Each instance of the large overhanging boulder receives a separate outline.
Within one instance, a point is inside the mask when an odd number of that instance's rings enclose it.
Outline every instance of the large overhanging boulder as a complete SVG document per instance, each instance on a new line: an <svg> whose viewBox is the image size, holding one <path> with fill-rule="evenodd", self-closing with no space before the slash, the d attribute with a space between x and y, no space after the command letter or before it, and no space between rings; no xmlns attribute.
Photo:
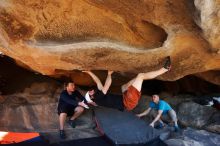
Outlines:
<svg viewBox="0 0 220 146"><path fill-rule="evenodd" d="M4 0L0 2L0 51L14 59L21 65L25 67L45 75L51 75L73 74L72 70L110 70L119 71L123 73L136 73L149 71L156 69L162 65L163 59L167 56L171 56L172 64L172 68L171 72L158 78L162 80L176 80L191 74L198 76L210 82L220 85L220 78L219 74L220 66L220 4L219 0L159 0L155 1L147 0L126 0L122 1L114 0L67 0L63 1L57 0L46 0L42 1L30 0Z"/></svg>

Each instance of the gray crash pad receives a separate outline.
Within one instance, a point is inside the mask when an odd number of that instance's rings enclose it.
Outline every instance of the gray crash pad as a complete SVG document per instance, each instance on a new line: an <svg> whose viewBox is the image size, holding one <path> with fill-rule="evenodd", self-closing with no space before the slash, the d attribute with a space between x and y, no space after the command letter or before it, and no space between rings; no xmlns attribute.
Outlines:
<svg viewBox="0 0 220 146"><path fill-rule="evenodd" d="M142 120L141 120L133 114L129 112L122 112L118 110L113 109L109 108L99 107L94 109L95 117L98 129L99 129L101 133L105 135L114 145L146 145L150 144L157 145L163 145L162 142L159 137L160 134L159 131L153 128L148 125Z"/></svg>

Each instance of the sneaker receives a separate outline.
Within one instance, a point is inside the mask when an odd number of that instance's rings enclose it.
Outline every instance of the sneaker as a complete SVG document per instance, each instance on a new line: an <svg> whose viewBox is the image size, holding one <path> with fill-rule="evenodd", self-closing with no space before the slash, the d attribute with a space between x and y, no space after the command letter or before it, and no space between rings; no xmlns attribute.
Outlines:
<svg viewBox="0 0 220 146"><path fill-rule="evenodd" d="M175 132L179 132L179 130L180 130L178 126L174 126L174 130Z"/></svg>
<svg viewBox="0 0 220 146"><path fill-rule="evenodd" d="M154 127L157 129L163 129L164 128L164 124L160 123L160 124Z"/></svg>
<svg viewBox="0 0 220 146"><path fill-rule="evenodd" d="M166 69L170 70L171 68L171 60L170 56L167 56L165 59L165 63L163 67Z"/></svg>
<svg viewBox="0 0 220 146"><path fill-rule="evenodd" d="M60 137L61 139L65 139L66 137L64 130L60 130L59 133L60 133Z"/></svg>
<svg viewBox="0 0 220 146"><path fill-rule="evenodd" d="M76 126L76 124L75 120L69 120L69 125L73 128L77 127Z"/></svg>

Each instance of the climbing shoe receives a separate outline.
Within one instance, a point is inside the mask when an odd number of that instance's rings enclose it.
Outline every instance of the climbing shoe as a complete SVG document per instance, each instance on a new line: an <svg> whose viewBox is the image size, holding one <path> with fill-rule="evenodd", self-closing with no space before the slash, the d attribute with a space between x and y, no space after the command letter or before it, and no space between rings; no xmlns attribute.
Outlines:
<svg viewBox="0 0 220 146"><path fill-rule="evenodd" d="M61 139L65 139L66 137L64 130L60 130L59 132L60 136Z"/></svg>
<svg viewBox="0 0 220 146"><path fill-rule="evenodd" d="M69 122L68 122L71 127L74 128L76 127L76 123L75 120L69 120Z"/></svg>
<svg viewBox="0 0 220 146"><path fill-rule="evenodd" d="M174 126L174 130L175 132L179 132L180 128L178 126Z"/></svg>
<svg viewBox="0 0 220 146"><path fill-rule="evenodd" d="M165 125L161 123L158 123L160 124L154 127L157 129L163 129Z"/></svg>
<svg viewBox="0 0 220 146"><path fill-rule="evenodd" d="M166 69L170 70L171 68L171 60L170 56L167 56L165 59L165 63L163 67Z"/></svg>

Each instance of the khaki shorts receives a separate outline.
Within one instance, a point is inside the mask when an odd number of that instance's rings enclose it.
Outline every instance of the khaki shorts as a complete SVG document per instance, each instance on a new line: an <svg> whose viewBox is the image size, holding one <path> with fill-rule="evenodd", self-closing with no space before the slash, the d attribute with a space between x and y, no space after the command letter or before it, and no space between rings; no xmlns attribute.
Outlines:
<svg viewBox="0 0 220 146"><path fill-rule="evenodd" d="M169 122L172 121L173 122L177 121L177 117L176 112L172 109L168 111L168 114L162 114L161 119L161 120ZM158 110L152 109L151 111L151 115L154 117L156 117L158 113Z"/></svg>

